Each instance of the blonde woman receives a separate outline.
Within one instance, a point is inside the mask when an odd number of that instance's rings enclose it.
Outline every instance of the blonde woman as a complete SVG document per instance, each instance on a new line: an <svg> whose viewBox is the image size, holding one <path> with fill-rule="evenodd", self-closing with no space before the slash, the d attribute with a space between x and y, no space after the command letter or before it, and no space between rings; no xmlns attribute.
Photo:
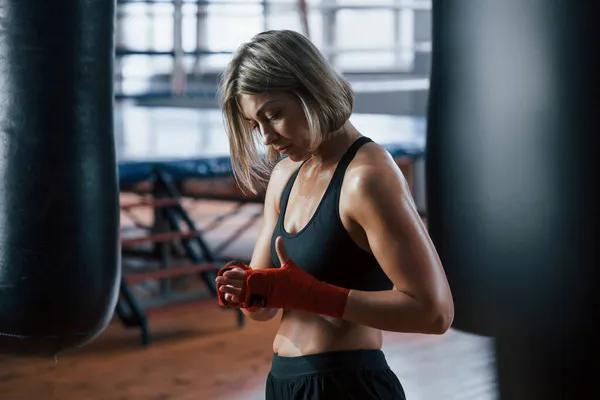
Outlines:
<svg viewBox="0 0 600 400"><path fill-rule="evenodd" d="M258 321L271 320L283 309L279 330L274 339L272 367L266 385L266 399L405 399L404 390L399 380L389 367L382 349L382 331L442 334L448 330L453 320L453 300L440 260L417 211L403 175L388 152L381 146L361 134L349 121L354 102L354 95L350 85L330 67L320 52L307 38L292 30L262 32L239 48L223 75L220 92L235 174L242 187L254 192L267 180L263 222L249 266L234 262L222 269L217 279L221 304L241 308L248 317ZM266 158L259 142L267 146Z"/></svg>

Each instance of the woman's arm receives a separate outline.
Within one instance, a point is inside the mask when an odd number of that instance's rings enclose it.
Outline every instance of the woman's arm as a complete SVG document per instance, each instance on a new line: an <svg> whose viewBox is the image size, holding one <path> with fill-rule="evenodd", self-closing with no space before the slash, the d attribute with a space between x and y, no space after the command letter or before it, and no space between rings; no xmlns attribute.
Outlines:
<svg viewBox="0 0 600 400"><path fill-rule="evenodd" d="M282 159L274 168L271 174L265 195L263 216L260 228L251 259L250 266L254 269L270 268L273 266L270 247L272 235L279 216L279 202L283 188L290 175L292 165L291 161L287 159ZM250 318L257 321L269 321L277 315L279 309L264 308L254 312L243 309L241 310Z"/></svg>
<svg viewBox="0 0 600 400"><path fill-rule="evenodd" d="M387 331L442 334L448 330L454 318L453 298L440 259L416 208L405 178L389 154L385 152L376 157L368 156L369 162L353 168L344 199L345 204L350 204L349 215L365 232L372 252L387 275L394 284L394 290L373 292L350 290L343 319Z"/></svg>

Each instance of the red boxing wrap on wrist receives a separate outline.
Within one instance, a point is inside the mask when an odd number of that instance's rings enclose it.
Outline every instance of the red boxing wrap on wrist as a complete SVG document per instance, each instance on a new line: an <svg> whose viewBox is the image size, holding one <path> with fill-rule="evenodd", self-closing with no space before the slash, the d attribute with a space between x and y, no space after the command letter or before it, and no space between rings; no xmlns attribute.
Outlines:
<svg viewBox="0 0 600 400"><path fill-rule="evenodd" d="M331 285L316 279L296 265L292 260L291 260L280 268L254 269L242 264L228 266L219 272L219 275L230 269L241 268L246 270L246 278L241 293L241 301L237 306L243 308L255 307L266 308L276 308L303 311L339 318L343 316L349 292L347 289ZM229 305L224 301L225 305Z"/></svg>

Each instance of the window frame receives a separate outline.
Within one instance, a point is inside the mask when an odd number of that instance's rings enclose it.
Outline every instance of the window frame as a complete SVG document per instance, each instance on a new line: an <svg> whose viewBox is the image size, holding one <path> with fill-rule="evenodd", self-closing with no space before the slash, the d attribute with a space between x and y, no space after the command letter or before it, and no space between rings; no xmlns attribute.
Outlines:
<svg viewBox="0 0 600 400"><path fill-rule="evenodd" d="M431 10L431 0L395 0L377 4L375 0L354 1L350 3L346 0L308 0L308 10L313 14L310 18L316 17L321 19L319 35L323 40L323 44L316 44L336 70L343 74L410 74L414 69L417 52L431 52L431 43L417 43L415 32L415 10ZM365 49L359 52L354 49L341 49L337 44L336 32L340 11L350 9L375 9L386 10L393 14L393 46L389 49ZM196 2L184 0L153 0L157 3L171 3L174 7L172 27L173 31L172 68L168 73L174 75L173 80L180 80L188 74L196 74L202 76L209 76L219 74L226 64L206 65L202 55L195 58L190 67L190 55L183 49L182 26L182 9ZM354 53L367 55L375 51L392 52L394 59L393 64L367 67L362 66L342 65L337 61L340 55ZM204 7L203 12L198 12L196 18L196 45L198 49L207 49L207 37L211 34L208 30L208 20L212 16L208 7ZM270 29L268 22L270 7L294 7L296 0L264 0L251 2L262 6L262 30ZM402 12L410 23L405 32L410 37L406 42L402 32ZM119 0L119 5L141 1L147 4L147 0ZM118 55L117 66L122 65L126 55ZM220 4L228 1L212 0L204 3ZM403 53L399 49L402 44L410 48ZM122 28L126 21L122 21L116 25ZM243 0L245 4L249 4L251 0ZM121 38L122 32L118 32L116 36ZM313 23L310 30L316 29ZM116 74L123 74L117 69Z"/></svg>

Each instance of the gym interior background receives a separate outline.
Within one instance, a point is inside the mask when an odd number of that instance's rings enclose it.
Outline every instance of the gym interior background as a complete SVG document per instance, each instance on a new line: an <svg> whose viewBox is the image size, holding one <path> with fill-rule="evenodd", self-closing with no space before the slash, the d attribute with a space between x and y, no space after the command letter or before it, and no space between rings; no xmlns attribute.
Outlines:
<svg viewBox="0 0 600 400"><path fill-rule="evenodd" d="M271 341L278 321L259 323L243 319L236 311L220 309L208 284L220 263L231 258L249 259L261 214L261 196L245 196L237 190L229 172L227 144L215 97L217 79L233 50L242 42L264 29L293 29L308 35L337 69L349 79L356 91L355 123L368 135L388 146L409 180L419 209L426 219L423 155L431 57L431 2L426 0L307 0L305 6L298 0L118 0L117 5L115 69L115 120L121 193L121 237L123 276L119 301L109 328L92 343L51 361L0 357L0 400L110 400L261 399L271 357ZM384 351L411 400L455 399L496 400L493 343L486 337L452 330L443 336L385 334Z"/></svg>

